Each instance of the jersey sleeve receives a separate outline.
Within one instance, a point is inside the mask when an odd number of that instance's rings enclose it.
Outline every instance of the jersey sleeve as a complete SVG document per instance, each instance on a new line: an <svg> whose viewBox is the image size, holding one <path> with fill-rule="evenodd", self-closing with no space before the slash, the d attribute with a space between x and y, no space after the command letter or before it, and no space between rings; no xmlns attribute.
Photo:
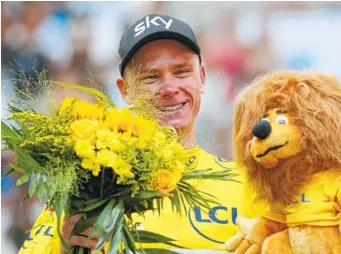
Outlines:
<svg viewBox="0 0 341 254"><path fill-rule="evenodd" d="M56 216L52 209L46 206L42 211L31 230L27 235L26 239L18 253L21 254L41 254L45 253L54 254L60 253L61 242L60 241L57 230L57 221Z"/></svg>

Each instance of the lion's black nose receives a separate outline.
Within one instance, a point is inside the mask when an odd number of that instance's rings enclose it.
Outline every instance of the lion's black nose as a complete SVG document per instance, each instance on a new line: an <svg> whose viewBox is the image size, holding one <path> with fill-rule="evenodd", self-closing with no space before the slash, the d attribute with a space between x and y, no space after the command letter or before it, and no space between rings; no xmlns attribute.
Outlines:
<svg viewBox="0 0 341 254"><path fill-rule="evenodd" d="M270 135L271 131L271 125L268 121L264 120L261 120L253 126L252 130L252 134L256 137L263 140L267 138Z"/></svg>

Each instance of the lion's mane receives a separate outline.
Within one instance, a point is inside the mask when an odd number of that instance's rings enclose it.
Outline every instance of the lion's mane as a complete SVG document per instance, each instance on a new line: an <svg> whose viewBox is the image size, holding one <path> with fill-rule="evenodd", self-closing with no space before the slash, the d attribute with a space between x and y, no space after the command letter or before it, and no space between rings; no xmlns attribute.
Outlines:
<svg viewBox="0 0 341 254"><path fill-rule="evenodd" d="M249 182L256 192L258 198L271 203L277 203L287 205L295 201L300 189L310 178L312 174L341 166L341 84L335 77L314 72L302 71L290 71L266 74L255 79L250 85L243 89L236 99L236 108L234 116L234 137L235 159L238 166L246 170ZM298 154L282 161L274 168L267 170L254 160L250 152L252 137L251 127L264 115L266 111L275 108L287 109L294 117L295 124L301 129L303 136L303 150Z"/></svg>

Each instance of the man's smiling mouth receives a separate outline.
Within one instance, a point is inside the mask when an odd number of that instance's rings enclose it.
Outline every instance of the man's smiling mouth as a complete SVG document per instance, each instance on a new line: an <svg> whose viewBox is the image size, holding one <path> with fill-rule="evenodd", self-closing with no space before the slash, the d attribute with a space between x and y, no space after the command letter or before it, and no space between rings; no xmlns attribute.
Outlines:
<svg viewBox="0 0 341 254"><path fill-rule="evenodd" d="M156 106L156 109L162 112L174 112L182 108L187 102L185 102L183 103L171 106Z"/></svg>
<svg viewBox="0 0 341 254"><path fill-rule="evenodd" d="M260 154L259 154L255 157L260 158L266 155L271 151L276 150L282 147L283 147L289 143L289 141L287 141L283 144L279 145L268 148L264 153Z"/></svg>

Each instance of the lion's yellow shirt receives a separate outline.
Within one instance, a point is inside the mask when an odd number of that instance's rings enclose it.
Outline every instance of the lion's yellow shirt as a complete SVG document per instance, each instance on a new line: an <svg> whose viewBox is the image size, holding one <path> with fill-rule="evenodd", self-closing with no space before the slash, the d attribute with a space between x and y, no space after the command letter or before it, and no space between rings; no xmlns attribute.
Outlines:
<svg viewBox="0 0 341 254"><path fill-rule="evenodd" d="M315 174L310 181L310 182L303 187L300 194L297 198L297 202L284 208L282 207L270 209L272 211L266 213L265 217L269 219L284 223L291 227L298 225L325 226L333 226L341 224L341 168L337 168ZM245 196L249 201L245 202L251 204L252 208L250 209L256 209L260 204L256 201L252 201L252 194L249 194ZM259 216L258 211L254 211L250 210L253 214L247 217Z"/></svg>
<svg viewBox="0 0 341 254"><path fill-rule="evenodd" d="M139 228L161 234L176 239L176 244L189 248L195 249L220 250L224 250L224 242L238 231L235 221L237 216L240 211L243 192L243 184L238 182L225 181L201 180L192 183L199 189L216 197L221 205L214 205L209 212L205 213L198 207L194 207L181 216L172 210L168 199L164 203L164 208L159 217L158 213L147 212L144 219L140 217L135 217L135 221L141 224ZM22 247L19 254L59 253L61 243L57 235L55 214L45 209L40 215ZM229 162L219 157L214 156L199 148L197 153L187 163L187 167L191 170L211 168L215 170L231 169L236 173L238 173L233 162ZM147 247L166 248L165 246L155 245ZM241 180L239 175L235 180Z"/></svg>

